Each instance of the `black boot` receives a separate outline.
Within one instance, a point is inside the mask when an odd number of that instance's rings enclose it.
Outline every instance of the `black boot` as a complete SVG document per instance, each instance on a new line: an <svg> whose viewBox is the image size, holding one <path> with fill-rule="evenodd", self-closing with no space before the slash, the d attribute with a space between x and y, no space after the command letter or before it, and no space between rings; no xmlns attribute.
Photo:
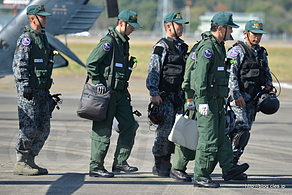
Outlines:
<svg viewBox="0 0 292 195"><path fill-rule="evenodd" d="M192 180L190 176L184 171L171 169L170 173L170 177L176 180L184 182L191 182Z"/></svg>
<svg viewBox="0 0 292 195"><path fill-rule="evenodd" d="M159 156L154 156L154 167L153 165L152 171L153 175L158 175L157 169L160 169L161 159L161 157Z"/></svg>
<svg viewBox="0 0 292 195"><path fill-rule="evenodd" d="M224 172L222 178L226 181L228 181L241 174L246 171L249 167L250 166L246 163L245 163L241 165L233 165L228 171Z"/></svg>
<svg viewBox="0 0 292 195"><path fill-rule="evenodd" d="M170 161L170 155L169 157L167 156L154 156L155 161L155 165L153 166L152 171L153 175L156 175L164 177L169 177L170 175L171 164Z"/></svg>
<svg viewBox="0 0 292 195"><path fill-rule="evenodd" d="M172 164L170 162L171 155L169 154L170 155L162 156L160 168L161 172L161 174L158 173L159 176L163 176L170 177L170 172Z"/></svg>
<svg viewBox="0 0 292 195"><path fill-rule="evenodd" d="M170 177L170 171L171 167L170 158L170 154L166 156L154 156L155 160L155 164L152 170L152 172L155 176L156 175L164 177Z"/></svg>

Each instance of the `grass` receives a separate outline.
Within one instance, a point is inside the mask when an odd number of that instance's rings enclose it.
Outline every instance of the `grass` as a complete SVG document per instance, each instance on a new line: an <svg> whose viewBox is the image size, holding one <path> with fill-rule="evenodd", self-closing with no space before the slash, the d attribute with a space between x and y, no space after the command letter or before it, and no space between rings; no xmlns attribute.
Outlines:
<svg viewBox="0 0 292 195"><path fill-rule="evenodd" d="M287 44L282 47L278 45L268 44L268 46L265 46L268 52L269 65L271 70L277 77L281 81L292 81L292 68L291 63L288 59L292 52L292 47L287 47ZM148 65L149 57L152 50L152 47L156 40L135 40L131 45L130 54L138 59L138 64L136 68L132 71L132 76L137 77L147 77ZM81 61L85 64L87 58L97 44L99 40L95 38L95 40L83 38L84 41L80 41L69 43L68 47L78 56ZM54 69L54 75L61 76L74 76L86 76L86 69L70 59L65 56L66 59L68 59L69 65L68 67ZM190 46L193 43L186 41Z"/></svg>
<svg viewBox="0 0 292 195"><path fill-rule="evenodd" d="M268 55L269 65L271 72L275 74L279 81L292 81L292 68L291 63L289 59L292 51L292 48L281 48L271 47L267 47Z"/></svg>
<svg viewBox="0 0 292 195"><path fill-rule="evenodd" d="M141 77L146 77L148 69L148 62L150 54L152 50L152 46L151 45L143 44L133 44L132 46L131 44L130 54L131 56L135 56L137 58L138 62L137 66L133 69L132 76ZM86 75L86 69L78 64L74 61L64 56L68 61L69 63L70 64L66 67L62 68L54 69L54 75L60 76L64 75L64 76L68 75L72 76L73 75L79 76L82 75ZM69 46L70 50L73 51L84 64L86 63L86 60L96 45L96 43L92 44L88 43L70 43Z"/></svg>

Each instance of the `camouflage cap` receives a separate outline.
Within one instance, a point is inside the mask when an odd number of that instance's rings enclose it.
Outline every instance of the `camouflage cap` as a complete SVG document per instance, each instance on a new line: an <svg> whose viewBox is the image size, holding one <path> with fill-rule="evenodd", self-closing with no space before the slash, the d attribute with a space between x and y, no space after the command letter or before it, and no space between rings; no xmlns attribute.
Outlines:
<svg viewBox="0 0 292 195"><path fill-rule="evenodd" d="M51 16L51 14L45 11L44 5L30 5L27 9L27 15L36 15L47 16Z"/></svg>
<svg viewBox="0 0 292 195"><path fill-rule="evenodd" d="M225 25L229 26L233 28L239 28L239 26L233 22L232 13L226 12L222 12L224 11L220 12L219 12L214 15L211 21L214 24L225 26Z"/></svg>
<svg viewBox="0 0 292 195"><path fill-rule="evenodd" d="M129 10L124 10L120 12L118 16L118 19L121 20L122 20L128 23L135 28L142 28L138 23L137 18L138 16L136 12Z"/></svg>
<svg viewBox="0 0 292 195"><path fill-rule="evenodd" d="M248 21L245 26L245 30L248 31L252 31L250 32L257 33L266 34L266 33L263 29L263 24L261 22L253 20L249 21Z"/></svg>
<svg viewBox="0 0 292 195"><path fill-rule="evenodd" d="M181 15L180 12L176 12L178 13L170 13L165 15L164 19L164 23L174 22L177 23L183 24L187 24L190 22L185 20L184 20Z"/></svg>

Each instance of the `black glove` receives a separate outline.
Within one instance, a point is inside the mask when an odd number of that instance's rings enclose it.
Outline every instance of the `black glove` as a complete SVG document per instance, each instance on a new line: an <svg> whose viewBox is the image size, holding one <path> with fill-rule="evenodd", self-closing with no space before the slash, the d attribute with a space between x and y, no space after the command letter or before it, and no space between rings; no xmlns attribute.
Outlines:
<svg viewBox="0 0 292 195"><path fill-rule="evenodd" d="M24 89L23 93L23 97L27 99L28 100L32 100L33 95L32 94L32 88L28 86L25 86Z"/></svg>

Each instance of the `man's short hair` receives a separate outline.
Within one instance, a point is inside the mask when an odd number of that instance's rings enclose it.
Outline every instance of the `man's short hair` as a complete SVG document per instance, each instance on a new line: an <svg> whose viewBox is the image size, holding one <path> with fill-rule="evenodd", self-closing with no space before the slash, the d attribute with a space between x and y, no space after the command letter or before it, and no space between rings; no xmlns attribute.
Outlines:
<svg viewBox="0 0 292 195"><path fill-rule="evenodd" d="M212 23L211 24L210 31L212 32L216 32L219 26L218 24Z"/></svg>

